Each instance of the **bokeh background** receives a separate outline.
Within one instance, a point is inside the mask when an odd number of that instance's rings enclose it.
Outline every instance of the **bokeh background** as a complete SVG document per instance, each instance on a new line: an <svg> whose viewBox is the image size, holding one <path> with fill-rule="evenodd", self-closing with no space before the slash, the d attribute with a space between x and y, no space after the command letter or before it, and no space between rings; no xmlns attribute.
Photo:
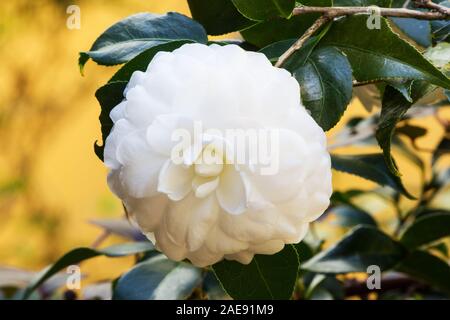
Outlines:
<svg viewBox="0 0 450 320"><path fill-rule="evenodd" d="M121 204L108 189L106 182L106 171L102 163L93 153L93 142L101 136L98 118L100 110L94 95L96 89L107 81L117 68L109 67L100 67L89 61L85 69L85 77L81 76L77 64L78 52L88 49L97 36L113 23L129 15L144 11L159 13L176 11L189 15L189 10L185 0L85 0L69 1L47 0L16 0L12 1L0 1L0 59L1 63L0 84L0 265L37 270L54 261L65 252L75 247L92 245L102 231L88 222L94 218L119 218L123 216ZM106 262L105 258L97 258L83 264L83 272L89 275L90 280L98 280L117 276L133 263L126 257ZM363 196L358 199L359 204L375 215L385 228L391 228L395 217L389 205L379 199ZM440 126L432 116L411 122L429 128L429 134L417 143L424 149L433 149L444 134ZM414 166L400 157L399 162L405 184L412 193L417 195L420 183L420 174ZM370 189L376 186L367 181L341 173L335 173L333 179L336 191L357 187ZM345 232L333 224L332 214L315 228L318 233L331 242ZM69 16L66 12L68 5L78 5L81 10L81 29L69 30L65 24ZM369 115L359 100L355 98L341 123L352 117ZM435 199L439 206L450 207L450 199L445 194ZM104 244L114 243L124 240L110 236ZM424 151L421 156L429 167L430 154ZM327 133L330 137L340 129L341 125ZM411 201L402 201L401 205L406 208L411 205ZM343 148L338 152L353 152L353 148ZM237 34L224 36L236 38Z"/></svg>

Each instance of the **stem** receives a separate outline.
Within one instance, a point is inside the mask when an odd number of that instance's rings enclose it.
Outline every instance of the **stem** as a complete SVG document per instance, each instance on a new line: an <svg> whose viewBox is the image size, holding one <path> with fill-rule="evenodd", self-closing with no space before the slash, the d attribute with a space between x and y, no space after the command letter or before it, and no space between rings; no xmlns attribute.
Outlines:
<svg viewBox="0 0 450 320"><path fill-rule="evenodd" d="M275 67L279 67L284 64L289 57L296 51L300 49L303 45L319 28L332 19L331 17L330 17L326 14L324 14L314 22L298 40L285 52L280 57L277 62L276 61Z"/></svg>
<svg viewBox="0 0 450 320"><path fill-rule="evenodd" d="M389 8L377 7L375 11L372 7L323 7L303 6L294 8L293 15L299 15L309 13L319 13L326 14L332 17L336 17L359 14L370 14L374 11L381 16L394 17L402 17L413 18L421 20L446 20L450 19L450 13L448 9L433 3L433 10L437 10L435 6L439 7L438 11L425 12L402 8Z"/></svg>
<svg viewBox="0 0 450 320"><path fill-rule="evenodd" d="M298 15L312 13L320 13L322 14L307 30L278 60L275 65L277 67L281 67L293 53L300 49L307 40L322 26L326 23L338 17L350 15L363 14L369 15L374 13L381 16L394 17L402 17L413 18L421 20L450 20L450 9L447 8L434 3L429 0L416 0L416 5L424 7L433 11L426 12L418 11L405 8L392 8L370 7L325 7L301 6L294 8L292 15Z"/></svg>
<svg viewBox="0 0 450 320"><path fill-rule="evenodd" d="M425 8L429 9L434 10L448 16L450 15L450 9L441 5L433 3L431 0L416 0L414 4L418 7Z"/></svg>
<svg viewBox="0 0 450 320"><path fill-rule="evenodd" d="M111 234L111 232L107 230L104 230L94 241L91 245L91 247L95 249L99 247Z"/></svg>

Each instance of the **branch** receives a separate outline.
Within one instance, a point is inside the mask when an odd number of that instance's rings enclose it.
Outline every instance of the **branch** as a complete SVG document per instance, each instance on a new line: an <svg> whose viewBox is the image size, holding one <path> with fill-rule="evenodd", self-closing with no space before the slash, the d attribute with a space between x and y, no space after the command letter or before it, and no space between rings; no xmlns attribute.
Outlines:
<svg viewBox="0 0 450 320"><path fill-rule="evenodd" d="M448 9L442 6L436 5L443 8L444 11L439 10L439 11L424 12L403 8L387 8L377 7L375 10L374 7L321 7L303 6L294 8L293 15L299 15L309 13L319 13L326 14L334 18L336 17L359 14L372 14L374 11L381 16L394 17L400 17L413 18L421 20L446 20L450 19L450 13L447 13Z"/></svg>
<svg viewBox="0 0 450 320"><path fill-rule="evenodd" d="M306 32L279 58L275 65L277 67L281 67L288 59L291 55L301 48L306 41L322 26L326 23L338 17L350 15L363 14L369 15L374 13L380 15L380 16L412 18L422 20L450 20L450 9L433 3L429 0L418 0L416 4L431 10L430 12L425 12L413 10L405 8L356 7L325 7L303 6L294 8L293 15L298 15L310 13L320 13L322 14Z"/></svg>
<svg viewBox="0 0 450 320"><path fill-rule="evenodd" d="M416 7L426 8L432 10L439 12L448 16L450 15L450 9L441 5L433 3L431 0L416 0L415 3Z"/></svg>
<svg viewBox="0 0 450 320"><path fill-rule="evenodd" d="M300 49L303 45L319 28L332 19L332 18L325 14L324 14L314 22L298 40L285 52L279 58L275 65L275 67L279 67L284 64L289 57L296 51Z"/></svg>

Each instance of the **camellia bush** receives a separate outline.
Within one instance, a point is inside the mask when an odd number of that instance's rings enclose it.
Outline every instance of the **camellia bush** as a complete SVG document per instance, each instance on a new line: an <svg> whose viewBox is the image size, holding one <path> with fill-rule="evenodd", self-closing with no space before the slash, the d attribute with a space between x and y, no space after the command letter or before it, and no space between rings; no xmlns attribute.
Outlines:
<svg viewBox="0 0 450 320"><path fill-rule="evenodd" d="M188 0L192 18L173 12L165 14L139 13L119 21L100 35L89 50L80 53L79 64L81 73L89 60L104 66L123 65L95 94L101 106L100 118L102 141L95 142L95 152L108 169L108 186L123 203L127 219L93 221L107 232L127 238L129 242L105 248L76 248L30 279L27 286L16 291L15 298L59 298L60 271L94 257L136 255L136 264L118 278L88 287L82 298L146 299L343 299L354 296L365 298L375 292L379 299L428 298L448 298L450 294L450 271L447 238L450 234L450 211L432 204L437 196L446 192L450 177L450 168L441 165L450 147L450 123L438 113L449 106L450 88L449 2L366 0ZM431 154L431 163L423 162L416 140L427 135L427 130L413 121L433 115L446 133L435 149L424 150ZM331 168L366 179L380 186L372 190L332 191ZM373 197L394 209L396 226L388 229L357 200L361 196ZM369 108L376 107L367 118L351 118L328 142L325 133L337 125L355 95ZM420 193L411 192L402 181L402 175L392 154L394 149L420 173ZM331 245L325 245L313 226L329 215L335 215L336 228L342 228L348 232ZM265 163L258 157L239 159L241 153L249 152L255 143L273 151ZM253 139L245 134L241 147L231 143L227 130L264 133ZM336 149L345 146L378 148L379 152L334 153ZM234 40L217 40L217 36L233 32ZM184 144L177 144L174 137L188 137ZM401 203L407 199L413 200L407 211ZM354 275L365 273L362 280Z"/></svg>

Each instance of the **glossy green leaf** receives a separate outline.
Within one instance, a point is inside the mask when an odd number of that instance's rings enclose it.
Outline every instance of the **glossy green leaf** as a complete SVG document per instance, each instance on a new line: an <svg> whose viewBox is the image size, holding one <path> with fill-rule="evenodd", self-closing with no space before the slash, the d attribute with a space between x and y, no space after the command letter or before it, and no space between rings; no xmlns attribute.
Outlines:
<svg viewBox="0 0 450 320"><path fill-rule="evenodd" d="M415 48L405 41L392 31L385 18L381 18L381 29L368 29L366 25L367 16L355 15L335 22L330 30L321 41L320 45L325 46L335 46L345 53L352 66L354 76L358 81L363 82L396 77L411 79L425 80L442 87L446 88L450 88L450 79L441 72L418 52Z"/></svg>
<svg viewBox="0 0 450 320"><path fill-rule="evenodd" d="M434 43L441 42L448 42L450 37L450 21L448 20L435 20L430 22L433 41ZM439 2L439 5L449 8L450 8L450 1L441 1L443 2Z"/></svg>
<svg viewBox="0 0 450 320"><path fill-rule="evenodd" d="M359 208L352 206L344 205L333 207L332 212L337 218L337 223L342 226L347 227L353 227L359 225L366 225L377 226L377 223L371 215L365 211Z"/></svg>
<svg viewBox="0 0 450 320"><path fill-rule="evenodd" d="M302 241L298 243L293 245L297 253L299 260L300 264L310 259L314 254L313 249L304 241Z"/></svg>
<svg viewBox="0 0 450 320"><path fill-rule="evenodd" d="M422 81L413 81L411 88L411 101L408 101L405 97L403 93L389 86L385 87L382 103L381 113L376 132L376 138L383 152L386 163L390 171L395 175L400 176L400 174L391 153L391 144L393 136L395 132L396 125L403 117L408 110L416 101L424 96L434 88L427 83Z"/></svg>
<svg viewBox="0 0 450 320"><path fill-rule="evenodd" d="M249 20L242 15L233 4L231 0L188 0L189 7L193 18L194 19L202 24L209 35L219 35L235 31L241 30L255 23Z"/></svg>
<svg viewBox="0 0 450 320"><path fill-rule="evenodd" d="M115 286L113 296L113 300L175 300L186 299L201 282L201 270L185 262L175 262L168 259L162 255L157 255L143 262L137 264L130 270L120 277Z"/></svg>
<svg viewBox="0 0 450 320"><path fill-rule="evenodd" d="M442 291L450 295L450 267L448 263L424 251L417 250L407 256L395 269L425 282Z"/></svg>
<svg viewBox="0 0 450 320"><path fill-rule="evenodd" d="M288 39L299 38L316 20L321 14L312 13L310 14L304 14L292 17L288 19L281 18L277 18L261 22L241 31L241 33L244 39L260 48L262 48L276 42ZM331 6L332 4L331 0L306 0L301 2L304 5L319 6Z"/></svg>
<svg viewBox="0 0 450 320"><path fill-rule="evenodd" d="M65 268L71 265L75 265L81 262L98 256L119 257L138 254L153 250L154 248L152 244L146 241L147 242L137 242L114 245L103 249L81 248L74 249L64 255L52 265L48 267L41 272L36 277L28 286L24 292L23 299L27 299L33 291L48 279Z"/></svg>
<svg viewBox="0 0 450 320"><path fill-rule="evenodd" d="M132 59L128 62L120 69L119 69L109 81L109 82L126 81L128 82L131 76L134 71L145 71L153 58L158 52L163 51L170 52L174 50L187 43L193 43L189 40L178 40L168 42L158 45L156 45L144 51Z"/></svg>
<svg viewBox="0 0 450 320"><path fill-rule="evenodd" d="M95 152L99 159L103 161L103 155L104 147L106 139L110 132L112 128L113 124L112 120L109 115L112 109L121 102L124 98L123 93L126 87L127 83L126 81L120 81L118 82L111 82L99 88L96 92L96 97L100 104L101 108L101 112L99 118L101 125L102 139L102 143L101 147L96 141L94 148Z"/></svg>
<svg viewBox="0 0 450 320"><path fill-rule="evenodd" d="M205 294L208 300L221 300L228 299L230 298L225 291L213 272L209 271L208 271L205 276L202 285L203 291Z"/></svg>
<svg viewBox="0 0 450 320"><path fill-rule="evenodd" d="M256 255L250 264L244 265L238 262L224 260L212 266L213 270L223 287L232 298L237 299L290 299L292 294L298 273L299 263L297 254L292 245L286 245L282 251L273 255Z"/></svg>
<svg viewBox="0 0 450 320"><path fill-rule="evenodd" d="M403 18L391 17L390 19L400 30L403 33L418 44L424 47L429 47L432 43L431 28L430 21L414 19L410 18ZM425 9L421 9L414 6L414 1L404 0L394 0L391 7L400 8L405 8L413 10L424 11L428 11Z"/></svg>
<svg viewBox="0 0 450 320"><path fill-rule="evenodd" d="M261 21L266 20L277 17L282 17L286 18L291 15L295 5L295 0L231 0L241 14L249 19L257 21Z"/></svg>
<svg viewBox="0 0 450 320"><path fill-rule="evenodd" d="M332 155L332 167L337 170L362 177L383 186L388 186L409 198L414 199L414 198L404 187L400 178L392 174L389 170L384 160L383 154L379 153L374 154L369 154L345 156L341 155Z"/></svg>
<svg viewBox="0 0 450 320"><path fill-rule="evenodd" d="M259 50L259 52L263 53L273 64L276 63L279 58L283 53L289 49L296 40L297 39L286 39L288 40L284 40L273 43Z"/></svg>
<svg viewBox="0 0 450 320"><path fill-rule="evenodd" d="M367 267L371 265L378 265L381 270L386 270L396 265L405 256L405 251L401 245L379 230L375 228L367 226L360 226L352 230L344 236L344 238L328 249L318 254L301 266L301 268L312 272L337 274L355 272L367 272Z"/></svg>
<svg viewBox="0 0 450 320"><path fill-rule="evenodd" d="M424 47L428 47L431 46L431 26L429 21L413 19L409 18L390 18L391 21L406 35L413 40L418 44Z"/></svg>
<svg viewBox="0 0 450 320"><path fill-rule="evenodd" d="M325 47L314 50L304 60L301 52L297 52L284 66L287 70L291 71L293 75L300 84L302 102L311 113L311 115L322 128L325 132L335 126L342 116L352 97L352 71L349 63L345 55L335 48L331 47ZM295 61L295 57L299 57L299 61ZM303 50L310 50L307 46Z"/></svg>
<svg viewBox="0 0 450 320"><path fill-rule="evenodd" d="M405 230L401 237L401 242L406 246L413 249L430 243L440 239L444 237L450 236L450 212L439 212L426 215L419 218L411 225Z"/></svg>
<svg viewBox="0 0 450 320"><path fill-rule="evenodd" d="M94 43L89 51L80 53L79 63L81 71L85 64L90 58L99 64L104 65L114 65L123 63L129 61L140 53L154 46L174 40L191 40L196 42L207 43L207 34L203 27L197 22L179 13L170 12L163 15L159 15L147 13L139 13L126 18L118 22L103 32L100 36Z"/></svg>
<svg viewBox="0 0 450 320"><path fill-rule="evenodd" d="M413 101L411 94L412 86L414 81L413 80L403 79L387 79L385 80L386 84L400 92L407 101L412 103ZM383 91L383 95L385 92L385 87L384 86Z"/></svg>

